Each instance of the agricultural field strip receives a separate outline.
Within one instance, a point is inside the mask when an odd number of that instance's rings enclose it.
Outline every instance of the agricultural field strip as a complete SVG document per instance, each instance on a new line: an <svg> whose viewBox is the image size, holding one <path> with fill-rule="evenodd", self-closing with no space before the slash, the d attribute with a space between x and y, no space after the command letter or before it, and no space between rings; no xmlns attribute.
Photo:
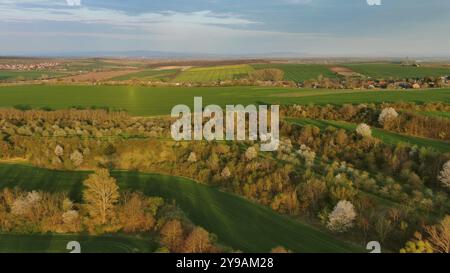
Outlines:
<svg viewBox="0 0 450 273"><path fill-rule="evenodd" d="M238 76L247 75L254 70L250 65L235 65L231 66L209 67L201 67L191 68L180 73L172 82L212 82L222 80L229 80L233 79Z"/></svg>
<svg viewBox="0 0 450 273"><path fill-rule="evenodd" d="M439 66L435 67L429 66L425 66L415 67L411 65L408 66L399 64L373 64L367 63L369 64L348 64L344 66L356 72L364 75L370 77L380 79L388 79L419 78L442 76L446 76L450 75L450 67Z"/></svg>
<svg viewBox="0 0 450 273"><path fill-rule="evenodd" d="M179 104L185 104L192 107L194 96L202 96L204 105L215 104L222 106L229 104L276 104L285 105L300 104L304 105L311 104L322 105L331 104L335 105L369 103L398 102L413 102L418 103L435 102L450 103L450 89L421 90L411 91L364 91L346 90L342 91L307 89L303 90L291 88L234 87L198 88L159 88L128 86L87 86L65 85L24 85L20 86L0 86L0 107L12 107L16 105L29 105L34 108L47 107L54 109L64 109L77 106L89 107L96 106L101 107L105 106L111 109L123 109L135 116L164 116L170 114L172 107Z"/></svg>

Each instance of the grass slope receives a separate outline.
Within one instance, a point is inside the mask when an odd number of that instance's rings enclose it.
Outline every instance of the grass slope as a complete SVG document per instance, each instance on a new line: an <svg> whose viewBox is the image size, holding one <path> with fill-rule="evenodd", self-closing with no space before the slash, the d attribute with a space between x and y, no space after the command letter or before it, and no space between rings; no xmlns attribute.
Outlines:
<svg viewBox="0 0 450 273"><path fill-rule="evenodd" d="M432 112L420 112L424 115L435 117L446 118L450 119L450 112L441 112L436 111Z"/></svg>
<svg viewBox="0 0 450 273"><path fill-rule="evenodd" d="M394 78L392 79L415 78L424 78L429 76L433 76L433 77L450 75L450 67L424 67L404 66L400 64L350 64L345 66L356 72L364 75L369 77L381 79L387 79Z"/></svg>
<svg viewBox="0 0 450 273"><path fill-rule="evenodd" d="M380 129L376 128L372 128L372 135L377 138L388 144L395 145L399 143L404 143L410 145L416 145L422 147L432 148L438 151L443 152L450 152L450 142L441 141L427 138L416 137L395 133ZM295 119L289 118L288 121L302 126L308 125L312 125L318 127L322 130L330 126L337 128L341 128L350 131L355 131L357 126L356 124L340 121L323 120L301 119Z"/></svg>
<svg viewBox="0 0 450 273"><path fill-rule="evenodd" d="M153 240L147 239L140 239L133 237L117 235L98 236L76 235L24 235L0 234L0 253L69 253L71 250L66 249L68 243L72 241L76 241L80 243L82 253L149 253L154 252L157 248L157 244L150 242Z"/></svg>
<svg viewBox="0 0 450 273"><path fill-rule="evenodd" d="M324 65L308 64L257 64L252 66L256 69L274 68L282 70L285 74L284 79L290 81L298 82L302 82L308 80L317 79L321 74L325 77L332 78L336 78L337 75L331 71L328 67Z"/></svg>
<svg viewBox="0 0 450 273"><path fill-rule="evenodd" d="M169 115L174 105L183 104L192 106L194 96L203 96L204 105L211 104L217 104L223 106L227 104L241 104L245 105L262 103L267 104L333 104L356 103L409 102L423 103L428 102L437 102L450 103L450 89L445 89L410 91L389 91L321 90L251 87L225 87L185 88L160 88L125 86L71 86L57 85L53 86L41 85L32 85L28 86L0 86L0 107L11 107L17 105L29 105L36 108L47 106L56 109L62 109L74 106L105 106L115 109L126 109L130 114L140 116Z"/></svg>
<svg viewBox="0 0 450 273"><path fill-rule="evenodd" d="M170 200L175 199L177 203L194 223L203 227L217 235L223 243L237 249L248 252L267 252L276 246L281 245L296 252L362 252L362 248L347 243L332 236L325 232L298 221L278 214L267 208L250 202L240 197L211 188L183 178L130 172L116 171L111 174L118 179L118 183L122 190L129 189L141 191L147 195L163 197ZM77 172L55 171L20 165L0 165L0 188L11 187L17 187L27 190L42 190L54 192L68 192L73 199L77 200L81 198L82 181L86 178L88 172Z"/></svg>

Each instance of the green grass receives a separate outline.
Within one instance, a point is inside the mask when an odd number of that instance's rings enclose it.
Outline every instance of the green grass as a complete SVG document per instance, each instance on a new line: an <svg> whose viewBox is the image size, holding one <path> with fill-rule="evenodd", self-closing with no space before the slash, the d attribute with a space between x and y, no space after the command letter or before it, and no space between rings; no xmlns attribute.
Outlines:
<svg viewBox="0 0 450 273"><path fill-rule="evenodd" d="M176 73L180 70L143 70L145 71L141 71L134 73L132 73L125 75L112 78L111 80L122 81L130 80L134 79L147 80L167 80L176 75Z"/></svg>
<svg viewBox="0 0 450 273"><path fill-rule="evenodd" d="M423 66L419 67L408 66L404 66L400 64L349 64L345 66L356 72L364 75L370 77L380 79L389 79L391 78L395 79L412 78L424 78L430 76L436 77L437 76L441 76L450 75L450 67L427 67Z"/></svg>
<svg viewBox="0 0 450 273"><path fill-rule="evenodd" d="M205 106L209 104L217 104L223 106L227 104L241 104L245 105L262 103L263 104L315 104L319 105L353 103L412 102L418 103L435 102L450 103L450 89L421 90L407 91L376 91L334 90L300 89L253 87L216 87L194 88L161 88L126 86L94 86L31 85L27 86L0 86L0 107L12 107L16 105L29 105L36 108L49 107L53 109L62 109L74 106L97 106L101 107L105 106L116 109L126 109L130 114L140 116L169 115L174 105L183 104L192 106L194 96L202 96Z"/></svg>
<svg viewBox="0 0 450 273"><path fill-rule="evenodd" d="M0 81L21 80L34 80L41 79L45 74L48 78L52 78L62 76L66 73L47 71L10 71L0 70Z"/></svg>
<svg viewBox="0 0 450 273"><path fill-rule="evenodd" d="M435 111L431 112L421 112L421 114L433 117L447 118L450 119L450 112L442 112Z"/></svg>
<svg viewBox="0 0 450 273"><path fill-rule="evenodd" d="M183 82L204 83L235 79L244 77L248 76L249 73L253 71L252 67L248 65L235 65L231 66L226 66L206 67L192 68L184 71L173 80L175 82Z"/></svg>
<svg viewBox="0 0 450 273"><path fill-rule="evenodd" d="M302 82L308 80L317 79L321 74L325 77L331 78L335 78L338 76L331 71L328 67L324 65L308 64L257 64L252 66L256 69L274 68L282 70L285 73L284 78L285 80L297 82Z"/></svg>
<svg viewBox="0 0 450 273"><path fill-rule="evenodd" d="M276 213L268 208L255 204L237 196L217 190L184 178L120 171L116 171L111 174L117 178L119 186L123 190L129 189L139 191L151 196L160 196L170 200L175 199L180 207L196 225L199 225L216 234L224 244L246 252L269 252L273 247L281 245L296 252L361 252L363 249L336 238L325 232L304 223ZM43 190L51 192L67 192L75 200L81 200L82 181L87 177L88 172L55 171L20 165L2 165L0 167L0 188L11 187L17 187L27 190Z"/></svg>
<svg viewBox="0 0 450 273"><path fill-rule="evenodd" d="M404 143L410 145L416 145L419 147L424 147L431 148L444 153L450 152L450 143L445 141L441 141L427 138L416 137L395 133L380 129L376 128L372 128L372 135L377 138L388 144L397 145L395 144ZM356 124L340 121L322 120L302 119L298 119L288 118L287 121L303 126L308 125L312 125L317 127L323 130L330 126L337 128L341 128L350 131L355 131L357 126Z"/></svg>
<svg viewBox="0 0 450 273"><path fill-rule="evenodd" d="M76 241L80 243L82 253L150 253L155 251L158 247L156 243L152 243L150 238L140 239L129 236L114 235L98 236L76 235L26 235L0 234L0 253L69 253L72 251L66 249L68 243L72 241Z"/></svg>

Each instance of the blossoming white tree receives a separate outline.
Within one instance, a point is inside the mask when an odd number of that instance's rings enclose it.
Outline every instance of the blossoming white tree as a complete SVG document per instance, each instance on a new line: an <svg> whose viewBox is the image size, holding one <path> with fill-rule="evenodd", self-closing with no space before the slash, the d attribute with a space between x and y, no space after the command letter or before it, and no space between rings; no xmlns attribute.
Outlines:
<svg viewBox="0 0 450 273"><path fill-rule="evenodd" d="M258 156L258 152L256 148L254 147L249 147L246 152L245 154L245 158L250 161L254 159Z"/></svg>
<svg viewBox="0 0 450 273"><path fill-rule="evenodd" d="M439 175L438 178L444 188L450 189L450 161L447 161L444 165L442 170Z"/></svg>
<svg viewBox="0 0 450 273"><path fill-rule="evenodd" d="M357 134L363 137L371 137L372 135L372 131L370 126L364 123L360 124L359 124L356 129Z"/></svg>
<svg viewBox="0 0 450 273"><path fill-rule="evenodd" d="M351 202L344 200L338 202L331 214L329 215L327 227L332 231L337 232L344 232L348 230L353 227L357 214L353 205Z"/></svg>
<svg viewBox="0 0 450 273"><path fill-rule="evenodd" d="M384 125L390 121L394 120L399 116L397 112L394 108L390 107L386 108L384 108L381 113L378 120L381 125Z"/></svg>

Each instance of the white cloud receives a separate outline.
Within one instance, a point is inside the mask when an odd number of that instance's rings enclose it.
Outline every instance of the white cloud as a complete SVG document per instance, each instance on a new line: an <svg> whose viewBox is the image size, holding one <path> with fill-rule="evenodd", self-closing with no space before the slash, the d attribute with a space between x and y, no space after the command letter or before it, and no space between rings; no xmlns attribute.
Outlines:
<svg viewBox="0 0 450 273"><path fill-rule="evenodd" d="M81 0L66 0L69 7L65 6L61 6L61 2L57 2L48 0L38 0L34 1L28 0L3 0L0 4L0 21L30 22L41 21L73 22L88 23L98 23L116 26L136 26L145 27L154 23L167 22L177 22L181 24L202 24L232 26L255 24L256 22L242 18L234 14L219 14L211 11L183 12L168 11L162 12L150 12L132 15L128 14L123 11L103 8L93 8L85 6L81 6ZM19 8L18 4L29 4L31 3L35 4L31 7L26 7L22 6ZM76 6L78 8L71 8Z"/></svg>
<svg viewBox="0 0 450 273"><path fill-rule="evenodd" d="M81 0L66 0L67 4L67 5L72 6L81 6Z"/></svg>

